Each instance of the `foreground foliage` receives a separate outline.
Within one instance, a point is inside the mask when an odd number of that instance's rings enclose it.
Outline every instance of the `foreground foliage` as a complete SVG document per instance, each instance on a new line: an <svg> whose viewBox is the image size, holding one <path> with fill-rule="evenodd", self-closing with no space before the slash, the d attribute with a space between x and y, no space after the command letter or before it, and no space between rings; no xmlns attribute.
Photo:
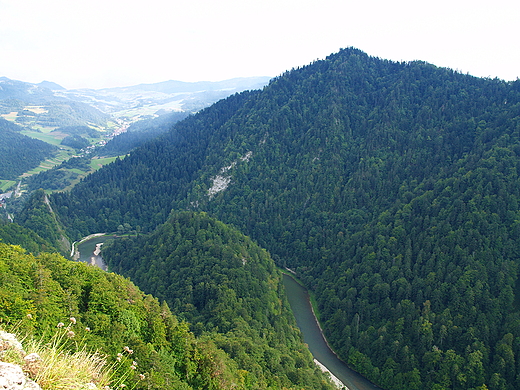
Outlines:
<svg viewBox="0 0 520 390"><path fill-rule="evenodd" d="M41 339L42 343L51 342L50 353L57 325L73 316L75 324L63 345L59 345L59 350L72 354L82 354L83 347L92 352L98 351L106 355L109 363L114 361L112 385L124 379L126 384L137 389L193 389L252 388L245 383L245 375L237 370L234 363L210 338L198 339L190 332L186 323L180 322L171 313L167 305L159 303L157 299L143 293L129 281L118 275L105 272L81 263L70 262L56 254L43 253L36 257L28 254L20 247L0 243L0 316L3 326L15 327L18 333L27 337ZM117 365L118 353L131 353L131 357ZM134 372L130 366L135 362L137 368Z"/></svg>

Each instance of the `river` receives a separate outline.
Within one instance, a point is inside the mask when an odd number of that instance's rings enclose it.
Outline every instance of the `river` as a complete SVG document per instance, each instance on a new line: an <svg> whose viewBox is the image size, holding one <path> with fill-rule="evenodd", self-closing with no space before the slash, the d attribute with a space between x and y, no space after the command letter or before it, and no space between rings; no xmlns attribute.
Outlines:
<svg viewBox="0 0 520 390"><path fill-rule="evenodd" d="M313 311L307 290L299 284L291 276L283 274L283 281L288 299L292 310L296 319L297 324L303 335L304 341L307 345L314 358L322 364L350 390L381 390L381 389L356 372L351 369L342 361L337 356L329 347L324 338Z"/></svg>
<svg viewBox="0 0 520 390"><path fill-rule="evenodd" d="M103 235L101 236L96 236L92 238L82 241L77 244L77 250L78 254L75 256L75 260L87 263L98 267L106 271L107 267L100 253L102 244L107 240L108 236Z"/></svg>
<svg viewBox="0 0 520 390"><path fill-rule="evenodd" d="M349 368L344 362L339 359L329 347L323 336L320 328L314 315L307 290L299 284L290 276L283 274L283 280L288 299L292 310L295 316L297 324L303 334L304 340L315 359L329 371L350 390L382 390L356 372ZM107 268L100 253L101 244L107 240L108 236L96 236L80 242L77 246L78 255L76 256L77 260L90 264L95 265L102 269L106 270Z"/></svg>

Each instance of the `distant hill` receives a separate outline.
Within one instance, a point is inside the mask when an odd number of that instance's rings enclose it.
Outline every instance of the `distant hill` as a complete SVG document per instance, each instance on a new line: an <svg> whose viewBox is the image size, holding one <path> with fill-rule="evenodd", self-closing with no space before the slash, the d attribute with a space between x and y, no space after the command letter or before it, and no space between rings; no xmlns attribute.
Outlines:
<svg viewBox="0 0 520 390"><path fill-rule="evenodd" d="M39 84L34 84L2 77L0 81L0 114L4 115L14 113L16 123L25 127L52 127L82 125L104 126L109 118L107 114L101 112L95 108L81 102L72 100L66 97L58 95L58 92L64 90L59 85L48 82L43 82Z"/></svg>
<svg viewBox="0 0 520 390"><path fill-rule="evenodd" d="M15 99L23 101L29 104L42 104L54 100L58 100L52 91L48 87L16 80L12 80L2 76L0 79L0 101L7 99Z"/></svg>
<svg viewBox="0 0 520 390"><path fill-rule="evenodd" d="M43 81L38 84L41 87L43 87L54 91L59 90L65 90L65 88L58 84L53 82L47 81Z"/></svg>
<svg viewBox="0 0 520 390"><path fill-rule="evenodd" d="M97 90L89 89L81 89L64 91L58 95L89 104L116 117L134 117L138 115L154 115L163 110L195 112L215 102L232 94L246 90L259 89L268 83L270 77L249 77L247 78L239 78L215 82L185 82L173 80L150 84L142 84L133 86L101 89Z"/></svg>
<svg viewBox="0 0 520 390"><path fill-rule="evenodd" d="M109 91L122 91L126 90L139 91L155 91L170 94L190 92L213 91L217 91L230 90L236 92L242 91L248 89L260 89L268 83L271 78L269 77L246 77L242 78L235 78L222 81L212 82L207 81L191 82L186 82L171 80L157 83L147 84L141 84L129 87L106 89Z"/></svg>
<svg viewBox="0 0 520 390"><path fill-rule="evenodd" d="M151 84L142 84L134 86L102 89L97 90L89 89L68 90L55 83L47 81L36 84L0 77L0 114L16 113L16 121L23 126L61 127L66 126L93 126L104 127L110 118L122 118L127 124L142 119L152 119L164 114L175 112L193 113L229 95L246 90L259 89L268 83L269 77L260 77L238 78L216 82L183 82L174 80Z"/></svg>
<svg viewBox="0 0 520 390"><path fill-rule="evenodd" d="M267 249L278 264L293 269L315 293L324 331L337 353L352 367L386 389L517 389L520 375L520 291L518 274L520 229L520 83L474 77L419 61L395 62L373 57L351 47L302 68L286 72L261 90L233 95L176 124L168 133L133 151L128 157L98 171L67 194L55 194L50 200L73 237L99 231L112 231L125 222L149 232L166 221L171 210L202 210L232 225Z"/></svg>

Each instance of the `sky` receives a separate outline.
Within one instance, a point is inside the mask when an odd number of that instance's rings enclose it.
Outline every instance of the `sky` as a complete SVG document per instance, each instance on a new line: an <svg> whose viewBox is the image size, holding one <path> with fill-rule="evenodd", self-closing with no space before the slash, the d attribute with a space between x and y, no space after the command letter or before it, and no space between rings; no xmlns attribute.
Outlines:
<svg viewBox="0 0 520 390"><path fill-rule="evenodd" d="M277 76L290 69L302 66L347 47L355 47L372 56L398 61L421 60L476 76L515 80L520 76L520 2L515 0L438 0L434 1L406 0L96 0L0 0L0 76L35 83L45 80L55 82L68 89L125 86L170 80L191 81L217 81L238 77L261 76Z"/></svg>

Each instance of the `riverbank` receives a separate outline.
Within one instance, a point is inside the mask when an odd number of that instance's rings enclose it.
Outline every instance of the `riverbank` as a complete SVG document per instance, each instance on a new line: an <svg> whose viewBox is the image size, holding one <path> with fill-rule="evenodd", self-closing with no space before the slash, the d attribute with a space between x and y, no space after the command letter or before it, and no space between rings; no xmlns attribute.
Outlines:
<svg viewBox="0 0 520 390"><path fill-rule="evenodd" d="M324 365L316 359L314 359L314 363L320 368L322 372L326 373L330 376L331 380L338 389L343 390L351 390L338 378Z"/></svg>
<svg viewBox="0 0 520 390"><path fill-rule="evenodd" d="M308 292L308 297L311 311L321 336L329 349L335 355L338 360L341 360L329 344L325 336L315 309L315 301L303 283L297 277L296 272L288 268L284 268L286 269L281 269L282 273L293 280L296 283ZM342 389L351 390L338 378L321 362L315 358L314 359L315 364L324 372L329 374L333 383L335 384L338 389Z"/></svg>

